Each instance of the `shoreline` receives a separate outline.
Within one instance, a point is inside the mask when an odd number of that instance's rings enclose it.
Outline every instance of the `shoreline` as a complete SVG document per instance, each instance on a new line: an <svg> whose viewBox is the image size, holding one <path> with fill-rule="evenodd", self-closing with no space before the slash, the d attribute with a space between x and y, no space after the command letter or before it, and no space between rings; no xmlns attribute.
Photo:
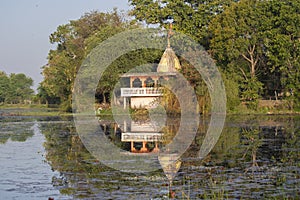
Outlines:
<svg viewBox="0 0 300 200"><path fill-rule="evenodd" d="M31 104L21 105L17 104L9 105L11 104L7 104L3 105L0 105L0 116L72 116L75 114L73 113L60 111L59 108L54 108L48 107L45 105ZM226 116L241 116L254 115L269 116L292 115L296 115L294 116L300 115L300 111L282 110L267 110L269 111L261 110L256 111L254 110L244 110L244 108L241 112L235 111L228 111L226 112ZM100 116L106 117L113 116L113 114L110 109L104 109L100 112L102 113L95 114L96 117L102 117ZM139 116L143 117L144 116L148 116L148 112L146 112L142 114L137 112L138 113L133 112L132 115L137 117ZM211 113L207 113L203 114L199 113L200 116L208 117L211 116ZM179 116L181 115L178 113L170 113L171 118L172 117ZM85 114L81 114L79 115L83 115ZM89 115L91 114L86 114Z"/></svg>

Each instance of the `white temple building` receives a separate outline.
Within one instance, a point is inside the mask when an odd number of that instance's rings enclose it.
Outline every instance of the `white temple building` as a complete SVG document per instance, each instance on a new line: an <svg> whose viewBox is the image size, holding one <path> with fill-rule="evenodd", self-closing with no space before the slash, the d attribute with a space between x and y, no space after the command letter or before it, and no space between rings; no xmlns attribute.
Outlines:
<svg viewBox="0 0 300 200"><path fill-rule="evenodd" d="M158 65L156 72L142 73L126 73L120 77L129 79L130 87L121 87L121 97L124 98L124 109L128 104L132 108L147 108L155 106L155 100L162 96L162 88L160 87L162 80L167 80L171 77L176 77L177 71L181 69L181 66L178 58L175 53L172 49L168 43L168 46L164 52Z"/></svg>

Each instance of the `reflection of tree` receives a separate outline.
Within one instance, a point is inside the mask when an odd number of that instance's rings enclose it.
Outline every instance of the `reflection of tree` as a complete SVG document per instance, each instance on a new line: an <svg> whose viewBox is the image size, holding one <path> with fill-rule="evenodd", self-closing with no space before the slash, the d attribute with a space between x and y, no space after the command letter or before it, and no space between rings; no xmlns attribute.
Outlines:
<svg viewBox="0 0 300 200"><path fill-rule="evenodd" d="M86 198L107 199L111 199L114 195L118 196L119 190L122 187L124 191L129 187L135 188L136 192L139 192L145 196L144 188L150 185L142 179L141 180L136 176L140 175L122 173L107 167L93 157L86 149L82 143L78 135L76 134L74 124L71 122L57 123L42 123L40 129L45 136L46 140L44 144L47 153L46 158L52 168L60 173L60 177L53 177L53 185L59 188L61 193L67 195L71 195L75 198ZM110 130L111 126L107 125L106 130L107 134ZM151 175L156 175L161 172L156 172ZM110 137L111 133L106 136ZM140 197L143 195L136 195ZM130 194L128 194L129 198L130 199ZM140 183L144 183L141 186Z"/></svg>
<svg viewBox="0 0 300 200"><path fill-rule="evenodd" d="M190 199L235 199L243 198L247 199L258 198L257 194L261 193L265 199L273 198L284 199L282 198L298 199L297 193L299 186L299 171L300 123L299 118L295 117L279 116L246 116L242 119L241 116L230 116L227 120L226 125L218 142L208 156L201 160L195 158L194 154L199 149L205 135L205 129L199 129L196 137L196 141L181 158L183 162L180 171L180 180L174 180L174 186L181 185L182 193L187 194ZM252 174L247 173L249 169L253 169ZM253 188L250 183L255 183Z"/></svg>
<svg viewBox="0 0 300 200"><path fill-rule="evenodd" d="M74 125L70 122L66 122L64 123L42 123L40 128L41 132L45 135L46 141L44 144L47 153L46 158L53 169L59 171L62 176L53 178L53 184L60 187L62 193L65 194L84 193L88 194L90 189L87 187L85 188L80 185L84 182L87 183L87 179L90 174L100 172L103 170L102 165L98 165L98 161L93 158L90 154L84 147L78 135L76 134Z"/></svg>
<svg viewBox="0 0 300 200"><path fill-rule="evenodd" d="M50 123L42 123L40 128L43 134L45 135L46 141L44 145L47 152L47 159L55 170L68 172L69 171L82 171L80 163L83 160L88 160L92 159L90 155L84 147L75 131L75 128L71 122L66 122L64 123L60 123L56 124Z"/></svg>
<svg viewBox="0 0 300 200"><path fill-rule="evenodd" d="M166 125L162 130L163 135L162 140L162 144L165 145L169 144L175 136L177 134L180 124L180 118L167 118Z"/></svg>
<svg viewBox="0 0 300 200"><path fill-rule="evenodd" d="M0 144L5 144L10 138L12 141L19 142L23 142L34 135L33 128L32 130L33 123L31 122L26 121L22 122L19 118L18 123L13 122L9 122L14 119L9 119L9 121L7 122L1 122L0 131Z"/></svg>
<svg viewBox="0 0 300 200"><path fill-rule="evenodd" d="M181 158L182 164L179 171L173 182L172 189L176 194L176 198L181 199L217 199L255 198L250 187L253 180L258 187L254 189L256 193L265 193L263 197L269 197L273 194L281 200L283 188L287 188L288 194L295 192L299 183L297 179L299 166L300 126L296 119L293 123L289 122L294 128L263 127L255 125L245 126L245 121L229 119L218 142L210 154L205 160L200 160L196 157L206 132L208 121L200 123L195 141L188 150ZM61 172L61 177L53 177L53 184L59 187L62 193L72 195L76 198L107 199L151 199L162 199L162 190L168 190L168 183L162 171L153 172L146 175L122 173L108 168L92 157L82 144L71 122L63 123L42 123L40 128L46 138L45 146L47 153L46 157L53 169ZM255 179L245 172L250 163L264 173L255 173ZM113 125L106 125L107 137L113 141L119 138L114 138ZM180 121L170 121L170 130L176 131ZM277 156L274 161L271 156Z"/></svg>
<svg viewBox="0 0 300 200"><path fill-rule="evenodd" d="M262 142L259 137L260 129L250 128L248 129L243 129L242 134L242 145L246 145L247 147L245 152L244 153L242 158L245 159L249 156L249 154L251 155L252 165L252 167L258 167L257 158L257 152L258 148L262 145Z"/></svg>
<svg viewBox="0 0 300 200"><path fill-rule="evenodd" d="M298 164L299 167L300 159L300 155L299 151L300 143L300 122L299 118L296 118L297 117L290 119L289 122L290 125L287 129L287 134L285 134L285 139L286 139L285 143L282 143L282 156L280 161L284 163L290 164L291 166L295 164ZM299 120L295 120L295 118L298 119Z"/></svg>

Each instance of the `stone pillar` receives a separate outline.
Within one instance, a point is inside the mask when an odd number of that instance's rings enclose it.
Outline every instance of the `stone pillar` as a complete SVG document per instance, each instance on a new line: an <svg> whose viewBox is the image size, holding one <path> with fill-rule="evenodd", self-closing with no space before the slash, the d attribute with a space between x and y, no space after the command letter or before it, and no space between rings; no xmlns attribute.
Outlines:
<svg viewBox="0 0 300 200"><path fill-rule="evenodd" d="M116 136L117 129L118 127L117 123L114 123L114 136Z"/></svg>
<svg viewBox="0 0 300 200"><path fill-rule="evenodd" d="M132 88L133 87L133 83L134 79L133 77L130 77L130 88Z"/></svg>
<svg viewBox="0 0 300 200"><path fill-rule="evenodd" d="M123 100L124 108L125 110L126 108L127 100L125 96L124 98L124 102Z"/></svg>
<svg viewBox="0 0 300 200"><path fill-rule="evenodd" d="M152 77L152 78L154 82L154 87L157 87L158 85L158 77Z"/></svg>
<svg viewBox="0 0 300 200"><path fill-rule="evenodd" d="M146 146L147 142L145 141L143 141L143 146L140 151L141 152L148 152L148 150Z"/></svg>
<svg viewBox="0 0 300 200"><path fill-rule="evenodd" d="M132 140L131 143L131 152L136 152L136 150L134 146L134 142Z"/></svg>
<svg viewBox="0 0 300 200"><path fill-rule="evenodd" d="M124 126L123 131L126 132L127 132L127 124L125 119L123 124Z"/></svg>
<svg viewBox="0 0 300 200"><path fill-rule="evenodd" d="M158 143L156 140L155 144L155 148L151 151L154 153L158 153L159 152Z"/></svg>
<svg viewBox="0 0 300 200"><path fill-rule="evenodd" d="M146 87L146 78L144 77L139 77L139 78L142 83L142 88Z"/></svg>

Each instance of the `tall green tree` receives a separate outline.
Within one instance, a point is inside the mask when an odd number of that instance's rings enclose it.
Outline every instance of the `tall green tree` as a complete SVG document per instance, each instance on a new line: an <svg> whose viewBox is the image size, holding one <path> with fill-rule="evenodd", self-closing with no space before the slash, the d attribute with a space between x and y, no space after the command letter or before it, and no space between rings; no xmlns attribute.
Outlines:
<svg viewBox="0 0 300 200"><path fill-rule="evenodd" d="M71 21L67 24L59 26L55 32L50 35L50 43L57 46L55 50L50 50L48 57L48 63L43 69L44 81L40 84L44 92L48 93L48 96L54 97L58 97L64 110L71 111L71 101L74 81L76 77L76 74L86 56L91 50L96 45L110 36L124 29L126 23L124 23L121 15L115 10L110 13L89 12L85 14L78 20Z"/></svg>
<svg viewBox="0 0 300 200"><path fill-rule="evenodd" d="M264 2L264 10L268 10L267 14L264 19L271 28L266 32L265 44L268 70L269 69L268 73L277 75L276 81L280 84L281 93L285 94L286 98L291 100L299 105L300 97L300 25L300 2L296 0L286 1L288 0L278 1L273 0L269 2Z"/></svg>
<svg viewBox="0 0 300 200"><path fill-rule="evenodd" d="M299 82L299 44L299 26L297 25L299 21L299 2L295 0L289 1L281 1L277 0L265 1L254 0L252 1L243 0L233 4L227 9L212 20L209 26L209 31L211 32L210 47L210 51L219 65L226 70L235 73L238 80L241 84L241 96L246 100L254 100L258 98L260 93L264 95L274 93L274 90L285 90L288 84L283 81L293 82L293 88L296 88L295 83ZM264 93L261 92L263 85L266 89ZM279 82L282 86L277 86Z"/></svg>

